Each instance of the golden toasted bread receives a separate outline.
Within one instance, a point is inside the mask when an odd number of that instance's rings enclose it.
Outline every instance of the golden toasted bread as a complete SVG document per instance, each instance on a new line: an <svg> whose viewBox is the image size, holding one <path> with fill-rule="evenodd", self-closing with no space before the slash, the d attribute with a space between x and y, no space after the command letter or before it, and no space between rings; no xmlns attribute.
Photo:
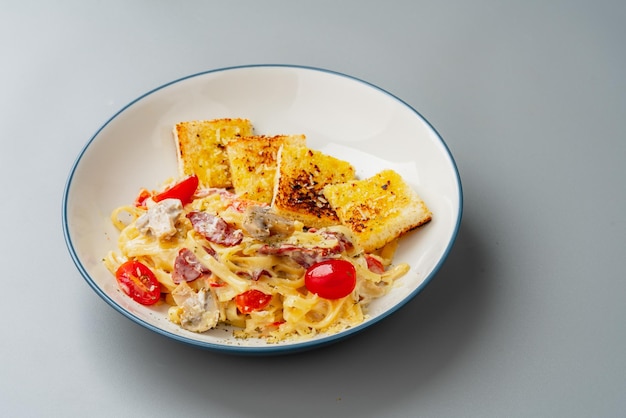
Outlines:
<svg viewBox="0 0 626 418"><path fill-rule="evenodd" d="M338 224L339 220L335 212L330 206L323 194L323 187L330 184L345 182L354 178L356 172L350 163L305 147L283 146L278 153L277 171L274 184L274 195L271 205L278 214L300 221L307 227L321 227Z"/></svg>
<svg viewBox="0 0 626 418"><path fill-rule="evenodd" d="M322 192L342 223L352 230L360 246L367 252L371 252L382 247L405 233L430 221L432 217L430 210L414 190L394 170L384 170L368 179L348 181L342 184L327 185Z"/></svg>
<svg viewBox="0 0 626 418"><path fill-rule="evenodd" d="M249 120L225 118L205 121L188 121L175 124L174 134L179 165L179 175L184 176L194 174L198 176L200 185L207 187L219 187L226 188L232 186L229 163L225 147L229 140L243 136L249 136L253 134L253 127Z"/></svg>
<svg viewBox="0 0 626 418"><path fill-rule="evenodd" d="M262 135L236 138L228 142L226 149L229 160L232 184L237 194L244 198L270 204L273 196L274 181L277 165L277 155L281 145L305 146L306 140L304 135L288 135L266 136Z"/></svg>

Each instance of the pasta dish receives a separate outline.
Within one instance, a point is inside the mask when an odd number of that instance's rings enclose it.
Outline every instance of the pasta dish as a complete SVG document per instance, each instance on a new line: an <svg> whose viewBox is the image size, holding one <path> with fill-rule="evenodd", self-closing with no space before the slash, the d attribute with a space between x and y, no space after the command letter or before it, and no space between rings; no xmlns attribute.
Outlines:
<svg viewBox="0 0 626 418"><path fill-rule="evenodd" d="M269 342L312 337L321 333L332 334L360 324L367 318L367 304L389 292L395 281L409 271L409 265L391 263L401 235L430 221L431 213L414 191L393 170L384 170L368 179L357 179L351 164L307 147L304 135L280 135L271 137L253 134L250 122L244 119L221 119L210 121L180 122L174 129L180 175L153 191L142 189L134 202L114 209L110 219L119 232L117 248L104 256L104 264L115 277L121 291L142 305L168 304L168 319L186 330L198 333L209 332L220 324L234 326L236 338L262 338Z"/></svg>

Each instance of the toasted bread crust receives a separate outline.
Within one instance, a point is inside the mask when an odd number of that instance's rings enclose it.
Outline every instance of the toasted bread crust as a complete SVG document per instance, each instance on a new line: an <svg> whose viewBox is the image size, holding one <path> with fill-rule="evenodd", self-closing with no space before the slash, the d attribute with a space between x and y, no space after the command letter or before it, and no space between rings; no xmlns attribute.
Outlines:
<svg viewBox="0 0 626 418"><path fill-rule="evenodd" d="M330 206L323 194L323 189L326 185L348 181L354 178L355 171L351 164L315 150L304 147L283 146L279 152L278 157L278 169L275 180L272 207L280 214L301 221L305 226L318 228L338 224L339 220L336 213Z"/></svg>
<svg viewBox="0 0 626 418"><path fill-rule="evenodd" d="M230 141L226 146L230 167L232 183L236 193L243 198L270 204L273 197L274 182L277 166L277 155L281 145L305 146L306 140L304 135L283 135L269 136L259 135L253 136L236 138Z"/></svg>
<svg viewBox="0 0 626 418"><path fill-rule="evenodd" d="M344 183L325 186L323 193L330 205L335 211L341 223L350 228L353 232L361 247L367 252L375 251L409 231L429 222L432 218L432 214L421 198L404 181L399 174L391 170L384 170L374 176L364 180L355 180Z"/></svg>
<svg viewBox="0 0 626 418"><path fill-rule="evenodd" d="M225 148L229 140L242 136L251 136L254 128L248 119L220 119L201 121L191 121L181 122L175 125L174 134L179 164L179 174L183 176L196 174L201 185L207 187L221 187L226 188L232 186L229 163Z"/></svg>

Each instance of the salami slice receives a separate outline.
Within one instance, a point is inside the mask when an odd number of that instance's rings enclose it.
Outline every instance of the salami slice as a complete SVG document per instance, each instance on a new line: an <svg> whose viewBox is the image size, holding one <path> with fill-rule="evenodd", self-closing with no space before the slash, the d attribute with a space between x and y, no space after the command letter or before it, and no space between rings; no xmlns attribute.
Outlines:
<svg viewBox="0 0 626 418"><path fill-rule="evenodd" d="M196 211L188 213L187 217L191 222L195 230L209 241L218 244L226 246L233 246L239 244L243 238L243 232L229 224L220 217L206 212L200 212Z"/></svg>

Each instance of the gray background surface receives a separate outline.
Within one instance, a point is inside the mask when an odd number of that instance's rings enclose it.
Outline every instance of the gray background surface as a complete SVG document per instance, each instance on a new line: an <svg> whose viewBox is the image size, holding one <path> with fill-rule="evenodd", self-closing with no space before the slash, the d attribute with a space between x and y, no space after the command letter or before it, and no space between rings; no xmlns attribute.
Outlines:
<svg viewBox="0 0 626 418"><path fill-rule="evenodd" d="M626 415L625 193L626 133L626 3L619 1L450 1L180 2L162 1L3 1L0 10L0 142L2 290L0 332L0 403L3 417L42 416L383 417L618 417ZM301 64L330 69L362 78L398 96L422 113L443 136L458 164L465 192L465 210L459 237L449 259L433 282L407 306L371 329L339 344L303 354L266 358L238 357L203 351L164 338L129 321L109 307L88 286L73 265L64 243L61 225L61 195L72 164L91 134L121 107L147 91L173 79L214 68L257 63Z"/></svg>

